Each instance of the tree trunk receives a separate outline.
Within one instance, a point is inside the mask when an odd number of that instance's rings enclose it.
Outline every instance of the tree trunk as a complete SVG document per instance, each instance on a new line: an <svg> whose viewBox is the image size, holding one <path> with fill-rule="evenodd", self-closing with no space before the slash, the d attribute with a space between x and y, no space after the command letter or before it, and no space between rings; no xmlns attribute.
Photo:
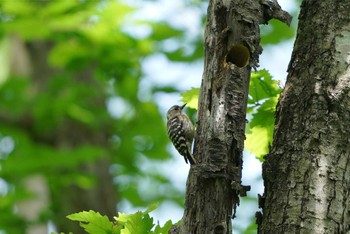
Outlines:
<svg viewBox="0 0 350 234"><path fill-rule="evenodd" d="M350 72L350 1L316 0L304 0L301 7L297 37L288 71L287 83L281 95L277 108L274 138L271 150L263 165L263 175L265 186L262 222L259 227L259 233L347 233L350 229L350 203L349 199L350 183Z"/></svg>
<svg viewBox="0 0 350 234"><path fill-rule="evenodd" d="M77 223L67 219L67 215L85 210L95 210L111 218L116 215L116 194L111 175L109 171L110 164L108 160L109 155L103 155L103 159L82 165L77 169L77 173L84 175L90 175L96 178L96 183L94 188L83 188L73 183L63 182L59 180L60 176L67 176L66 168L61 168L60 171L52 172L53 178L46 177L46 180L42 180L41 186L47 185L46 188L37 189L34 191L43 191L50 190L51 207L53 211L53 220L59 232L63 232L86 233ZM106 148L106 153L108 150L108 130L102 129L95 131L88 126L72 120L68 117L58 123L57 126L46 126L55 129L46 134L38 133L35 128L35 122L32 113L28 113L16 121L5 117L1 119L12 125L23 128L37 144L43 145L60 150L71 150L87 144ZM19 46L23 51L17 50L13 57L17 62L24 58L28 60L21 63L29 65L30 69L24 67L18 70L18 62L13 63L12 73L17 74L24 74L32 79L31 95L39 95L48 91L48 82L66 71L51 68L47 62L50 51L53 45L51 42L41 41L39 42L30 42L23 46ZM93 78L93 69L90 67L78 73L71 75L70 79L74 79L76 83L82 82L85 85L89 85L95 93L97 88L100 93L99 97L93 100L91 106L98 108L105 105L104 87L100 86ZM29 211L31 216L27 216L29 221L36 221L42 211L42 205L46 201L42 200L36 207ZM20 207L27 207L32 204L38 204L30 201ZM24 43L15 38L14 43ZM38 198L42 198L43 194L38 194ZM60 160L53 157L52 160ZM32 227L28 227L28 233ZM111 123L103 123L107 125Z"/></svg>
<svg viewBox="0 0 350 234"><path fill-rule="evenodd" d="M208 10L208 20L205 35L205 65L199 101L198 121L194 156L197 160L197 164L191 167L187 183L185 211L180 230L173 230L173 233L199 234L212 233L232 233L231 219L236 215L231 211L239 204L239 195L244 195L249 188L241 185L242 154L245 135L246 109L251 68L258 66L258 57L262 50L260 44L259 24L264 23L274 17L289 22L290 18L279 6L275 1L259 1L240 0L232 1L210 0Z"/></svg>
<svg viewBox="0 0 350 234"><path fill-rule="evenodd" d="M96 179L96 184L94 188L86 189L74 184L68 185L58 183L54 186L55 190L50 192L54 211L55 212L54 221L57 226L58 231L62 232L85 233L78 223L69 220L65 217L72 213L79 212L86 210L95 210L111 218L116 215L116 196L111 174L109 174L109 164L106 158L111 155L103 155L103 159L96 162L82 165L79 170L81 174L93 175ZM49 142L46 136L33 136L40 142L50 144L58 150L63 149L73 149L82 145L89 144L108 148L108 135L106 129L100 129L100 132L92 131L89 127L71 120L67 119L58 125L54 136L49 136ZM52 45L48 42L32 42L27 45L32 63L32 75L34 83L38 88L39 93L46 88L49 79L56 79L52 76L64 71L57 71L51 68L47 63L48 56ZM71 79L75 79L77 83L82 82L86 85L90 85L92 90L100 89L100 96L94 100L96 107L105 106L104 88L97 84L93 77L93 66L72 75ZM64 169L61 175L65 174Z"/></svg>

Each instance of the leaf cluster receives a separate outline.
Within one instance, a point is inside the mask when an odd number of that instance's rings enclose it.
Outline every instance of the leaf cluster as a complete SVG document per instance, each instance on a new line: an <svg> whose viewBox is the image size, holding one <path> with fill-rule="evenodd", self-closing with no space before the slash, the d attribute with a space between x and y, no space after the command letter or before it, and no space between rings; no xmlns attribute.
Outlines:
<svg viewBox="0 0 350 234"><path fill-rule="evenodd" d="M80 222L80 226L88 233L95 234L155 234L164 234L168 233L173 224L170 220L165 223L162 228L159 224L155 225L152 217L148 214L156 208L155 205L144 211L145 212L139 211L133 214L118 213L118 217L114 217L114 221L110 221L107 216L104 216L97 212L91 210L89 211L84 211L66 216L71 220Z"/></svg>
<svg viewBox="0 0 350 234"><path fill-rule="evenodd" d="M248 106L247 113L250 118L246 128L246 133L245 148L262 161L264 155L268 153L269 146L272 142L274 123L274 114L281 88L278 87L278 81L272 79L272 77L267 70L260 70L251 74L250 86L249 89Z"/></svg>

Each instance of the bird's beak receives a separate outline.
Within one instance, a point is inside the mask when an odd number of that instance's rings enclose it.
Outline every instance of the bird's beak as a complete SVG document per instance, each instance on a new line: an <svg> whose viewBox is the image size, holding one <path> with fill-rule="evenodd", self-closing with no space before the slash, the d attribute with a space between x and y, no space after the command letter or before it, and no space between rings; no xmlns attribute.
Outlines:
<svg viewBox="0 0 350 234"><path fill-rule="evenodd" d="M180 107L181 109L181 110L188 104L186 103Z"/></svg>

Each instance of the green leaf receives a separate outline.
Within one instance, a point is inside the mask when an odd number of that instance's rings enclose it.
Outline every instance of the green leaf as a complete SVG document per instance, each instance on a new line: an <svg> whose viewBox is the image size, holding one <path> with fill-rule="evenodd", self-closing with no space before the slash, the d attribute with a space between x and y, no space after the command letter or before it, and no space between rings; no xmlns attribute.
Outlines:
<svg viewBox="0 0 350 234"><path fill-rule="evenodd" d="M278 86L278 81L272 79L272 77L267 70L259 70L261 71L253 72L251 74L249 93L248 104L256 104L265 99L277 96L281 91L281 90Z"/></svg>
<svg viewBox="0 0 350 234"><path fill-rule="evenodd" d="M87 59L91 58L91 50L85 46L84 45L84 44L80 42L76 39L71 39L60 43L55 46L52 50L49 56L49 61L52 66L57 67L62 67L67 66L78 60L82 62L82 61L86 61Z"/></svg>
<svg viewBox="0 0 350 234"><path fill-rule="evenodd" d="M172 221L170 220L168 220L164 225L163 227L160 227L160 225L157 225L154 231L154 232L151 233L155 234L165 234L169 233L170 228L173 226Z"/></svg>
<svg viewBox="0 0 350 234"><path fill-rule="evenodd" d="M252 113L252 117L246 129L246 133L245 148L251 153L256 155L256 157L262 160L264 155L268 153L269 144L272 143L274 123L274 114L278 99L281 90L278 86L278 81L274 80L267 70L261 70L251 74L247 113Z"/></svg>
<svg viewBox="0 0 350 234"><path fill-rule="evenodd" d="M277 104L279 95L281 90L278 86L278 81L272 79L272 77L267 70L259 70L261 71L251 73L251 76L249 92L248 105L247 113L253 113L252 118L247 126L246 131L245 149L246 149L251 153L261 160L262 160L264 155L268 153L269 144L273 143L272 142L274 122L274 116L275 108Z"/></svg>
<svg viewBox="0 0 350 234"><path fill-rule="evenodd" d="M155 203L151 204L145 212L145 213L149 213L155 210L159 205L159 203Z"/></svg>
<svg viewBox="0 0 350 234"><path fill-rule="evenodd" d="M67 113L70 117L86 124L90 124L94 122L94 118L95 118L94 114L89 110L80 106L75 104L71 104L67 109Z"/></svg>
<svg viewBox="0 0 350 234"><path fill-rule="evenodd" d="M149 216L149 212L153 211L158 205L153 203L145 212L139 211L133 214L118 213L118 217L114 217L117 224L111 222L107 217L108 216L103 216L99 213L91 210L89 212L85 211L73 214L67 216L70 220L79 221L81 226L89 233L96 234L102 234L106 233L117 234L144 234L148 233L157 234L164 234L168 233L173 224L172 224L171 220L167 221L163 227L157 225L154 231L152 231L153 225L154 227L153 220L154 219Z"/></svg>
<svg viewBox="0 0 350 234"><path fill-rule="evenodd" d="M258 108L257 112L253 114L253 119L248 123L245 144L245 148L251 153L261 160L262 160L264 155L268 154L269 146L272 142L274 125L274 117L275 107L279 98L276 96L266 101Z"/></svg>
<svg viewBox="0 0 350 234"><path fill-rule="evenodd" d="M35 5L29 3L29 1L22 0L24 1L3 1L2 4L2 10L8 14L13 15L24 16L22 15L34 14L36 11L37 10Z"/></svg>
<svg viewBox="0 0 350 234"><path fill-rule="evenodd" d="M117 233L117 229L113 224L108 218L107 216L103 216L98 212L97 212L90 210L89 212L85 211L73 214L67 216L67 218L74 221L78 221L80 222L80 226L84 228L84 230L88 232L88 233L99 234L108 234Z"/></svg>
<svg viewBox="0 0 350 234"><path fill-rule="evenodd" d="M154 226L153 222L153 218L150 217L148 213L139 211L133 214L118 213L118 217L115 217L115 220L119 223L123 225L124 227L121 231L122 234L124 234L149 233L153 226Z"/></svg>
<svg viewBox="0 0 350 234"><path fill-rule="evenodd" d="M30 88L30 84L28 79L23 79L15 77L7 80L1 84L0 89L0 109L7 114L10 118L15 120L19 118L26 112L30 105L31 100L26 94Z"/></svg>
<svg viewBox="0 0 350 234"><path fill-rule="evenodd" d="M251 153L255 155L259 159L263 157L263 155L267 154L268 152L268 148L269 138L270 138L268 129L263 127L255 126L257 127L252 128L250 133L246 135L245 146L246 149Z"/></svg>
<svg viewBox="0 0 350 234"><path fill-rule="evenodd" d="M198 108L198 100L199 98L200 88L193 88L181 94L182 98L181 101L188 104L186 106L197 110Z"/></svg>
<svg viewBox="0 0 350 234"><path fill-rule="evenodd" d="M151 26L153 31L152 32L151 36L155 41L159 41L174 37L178 37L182 35L183 33L183 31L181 30L175 29L168 24L164 23L151 23L150 26Z"/></svg>
<svg viewBox="0 0 350 234"><path fill-rule="evenodd" d="M271 44L277 44L283 41L294 38L295 32L295 28L287 26L286 24L281 22L281 21L274 19L272 19L267 26L261 26L262 30L261 43L262 45Z"/></svg>

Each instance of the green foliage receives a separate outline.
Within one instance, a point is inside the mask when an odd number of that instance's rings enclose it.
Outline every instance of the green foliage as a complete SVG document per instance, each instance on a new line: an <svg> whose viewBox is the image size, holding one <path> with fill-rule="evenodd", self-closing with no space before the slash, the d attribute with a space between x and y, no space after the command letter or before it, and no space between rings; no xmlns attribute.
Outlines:
<svg viewBox="0 0 350 234"><path fill-rule="evenodd" d="M245 148L261 160L262 160L264 155L268 153L268 147L272 142L274 122L274 114L278 99L281 90L278 86L278 82L272 79L271 75L265 69L251 74L247 113L251 115L251 119L247 125L246 130Z"/></svg>
<svg viewBox="0 0 350 234"><path fill-rule="evenodd" d="M153 233L156 234L164 234L169 233L170 228L174 225L173 224L171 220L168 220L164 225L162 228L159 224L157 225L156 226Z"/></svg>
<svg viewBox="0 0 350 234"><path fill-rule="evenodd" d="M153 205L153 207L146 210L145 212L139 211L133 214L118 213L118 217L114 217L114 222L110 221L107 216L103 216L99 213L91 210L87 212L88 211L84 211L66 216L71 220L80 222L80 226L88 233L97 234L147 234L145 233L154 234L166 234L173 225L171 221L167 221L163 227L159 225L155 225L152 217L148 214L157 207ZM153 232L152 229L155 226Z"/></svg>
<svg viewBox="0 0 350 234"><path fill-rule="evenodd" d="M253 223L249 225L247 229L242 232L242 234L255 234L257 233L257 229L258 227L256 223Z"/></svg>
<svg viewBox="0 0 350 234"><path fill-rule="evenodd" d="M85 211L69 215L66 217L71 220L80 222L80 226L87 232L89 233L100 234L105 234L120 233L120 228L118 231L118 228L109 220L107 216L102 216L99 212L95 212L91 210L89 212Z"/></svg>
<svg viewBox="0 0 350 234"><path fill-rule="evenodd" d="M292 27L290 27L278 20L274 19L270 20L268 25L264 26L262 26L262 32L261 43L262 45L266 45L277 44L283 41L294 38L295 36L296 27L295 24L292 24Z"/></svg>
<svg viewBox="0 0 350 234"><path fill-rule="evenodd" d="M147 95L140 95L140 88L144 80L141 63L144 58L155 53L163 53L170 61L183 62L192 62L203 57L203 39L195 34L189 39L186 31L163 21L155 22L135 20L129 15L136 14L138 9L125 4L126 1L40 1L22 0L20 1L0 1L0 40L5 40L10 42L23 41L22 45L28 46L49 45L48 53L41 54L42 61L32 61L31 68L41 66L42 70L20 75L11 72L5 80L0 79L0 139L7 136L14 141L14 149L4 155L0 154L0 178L6 182L7 190L0 195L0 229L10 233L24 233L30 223L13 211L18 203L36 197L24 188L22 182L28 177L35 174L43 175L48 183L51 194L60 194L60 186L72 185L82 188L93 188L102 181L97 181L95 174L81 171L82 165L92 165L101 158L111 161L110 171L115 178L119 200L126 200L136 206L145 206L153 202L170 199L183 206L183 192L172 186L168 178L159 171L156 164L171 157L166 147L169 143L165 128L164 117L160 115L157 104L153 98L154 94L160 92L178 92L175 87L149 87ZM247 127L247 137L246 148L258 156L265 153L272 136L273 113L279 90L274 89L276 84L266 72L260 71L252 79L248 112L252 117ZM169 221L162 227L153 224L153 219L148 216L149 211L128 215L123 214L114 223L98 213L90 211L74 217L94 233L103 230L126 232L138 230L139 226L149 230L149 233L166 233L173 224ZM279 23L272 21L272 26L264 31L263 43L268 44L275 43L291 37L291 32ZM199 88L193 88L182 95L182 101L188 103L188 108L197 109ZM117 105L118 115L112 117L106 107L106 103L116 97L125 105L124 109ZM135 37L131 29L136 25L146 25L151 31L146 37ZM8 63L0 63L0 71L12 71ZM146 192L142 190L141 185L147 182L151 183ZM169 40L175 43L175 47L169 49L165 46ZM85 136L84 141L75 142L81 135ZM107 143L101 145L99 140L108 138ZM144 159L152 166L144 168ZM61 206L63 204L51 204L48 208ZM56 218L54 212L46 211L52 215L49 219ZM0 48L10 51L12 45ZM200 1L196 1L198 7L205 5ZM163 193L157 190L161 185Z"/></svg>
<svg viewBox="0 0 350 234"><path fill-rule="evenodd" d="M174 37L179 37L183 36L183 31L181 30L172 28L171 26L164 22L165 23L153 23L151 24L152 28L152 32L151 35L154 40L159 41L165 40Z"/></svg>
<svg viewBox="0 0 350 234"><path fill-rule="evenodd" d="M165 22L134 21L130 15L136 13L137 9L119 1L0 1L0 39L11 42L5 49L11 52L12 44L17 41L23 42L23 50L49 44L47 53L40 54L40 60L36 59L30 66L34 73L20 74L11 73L0 83L0 137L7 136L13 140L15 147L6 157L0 157L0 177L5 180L10 189L0 196L0 229L15 233L25 233L26 221L13 212L15 204L36 196L23 189L22 181L34 174L44 175L52 193L60 192L60 186L72 185L86 189L93 188L99 183L95 174L81 171L82 165L92 165L102 158L112 163L110 170L115 180L120 182L115 185L120 200L128 200L132 205L144 206L156 201L172 200L183 207L183 192L172 185L167 177L152 164L147 170L142 169L143 160L160 162L172 157L166 148L169 143L165 128L164 117L160 115L157 104L153 98L153 94L160 92L178 91L172 87L150 87L146 98L139 94L140 83L143 78L141 67L142 59L154 53L166 53L168 57L178 61L186 61L201 58L203 52L201 43L194 39L190 44L185 43L186 35L183 29L176 28ZM151 33L145 38L137 38L127 29L139 23L151 28ZM118 115L112 117L105 104L116 97L126 105L125 111L117 105ZM187 45L180 57L177 51L170 51L161 46L168 39L174 39L180 47ZM145 197L141 185L150 180L153 188L161 186L166 192L159 193L155 188ZM0 67L2 71L13 70L8 67L10 63L1 63ZM33 55L31 51L25 51L24 57ZM59 204L51 204L50 208L62 206ZM104 144L100 144L101 139L108 139ZM54 215L48 218L53 219L56 212L47 212Z"/></svg>
<svg viewBox="0 0 350 234"><path fill-rule="evenodd" d="M115 217L115 220L123 227L124 231L123 233L127 234L138 233L149 233L150 230L153 226L153 220L149 215L144 213L140 211L136 212L136 213L129 215L123 213L119 213L118 217Z"/></svg>
<svg viewBox="0 0 350 234"><path fill-rule="evenodd" d="M186 91L181 94L182 98L181 100L183 103L187 103L187 105L186 106L197 110L198 108L198 102L200 90L199 88L191 88L190 90Z"/></svg>
<svg viewBox="0 0 350 234"><path fill-rule="evenodd" d="M245 148L261 160L264 155L268 153L268 146L272 143L272 139L274 123L274 114L278 99L281 90L278 86L278 81L272 79L271 75L269 74L267 70L262 70L251 73L247 114L251 114L251 118L246 128L246 135ZM182 102L187 104L189 108L197 109L200 88L193 88L182 93Z"/></svg>
<svg viewBox="0 0 350 234"><path fill-rule="evenodd" d="M277 96L280 92L281 91L279 87L278 86L278 81L272 79L272 77L267 70L262 70L255 72L251 73L251 77L249 89L249 94L248 105L256 105L263 100L269 98ZM251 110L251 107L248 111L248 114Z"/></svg>

